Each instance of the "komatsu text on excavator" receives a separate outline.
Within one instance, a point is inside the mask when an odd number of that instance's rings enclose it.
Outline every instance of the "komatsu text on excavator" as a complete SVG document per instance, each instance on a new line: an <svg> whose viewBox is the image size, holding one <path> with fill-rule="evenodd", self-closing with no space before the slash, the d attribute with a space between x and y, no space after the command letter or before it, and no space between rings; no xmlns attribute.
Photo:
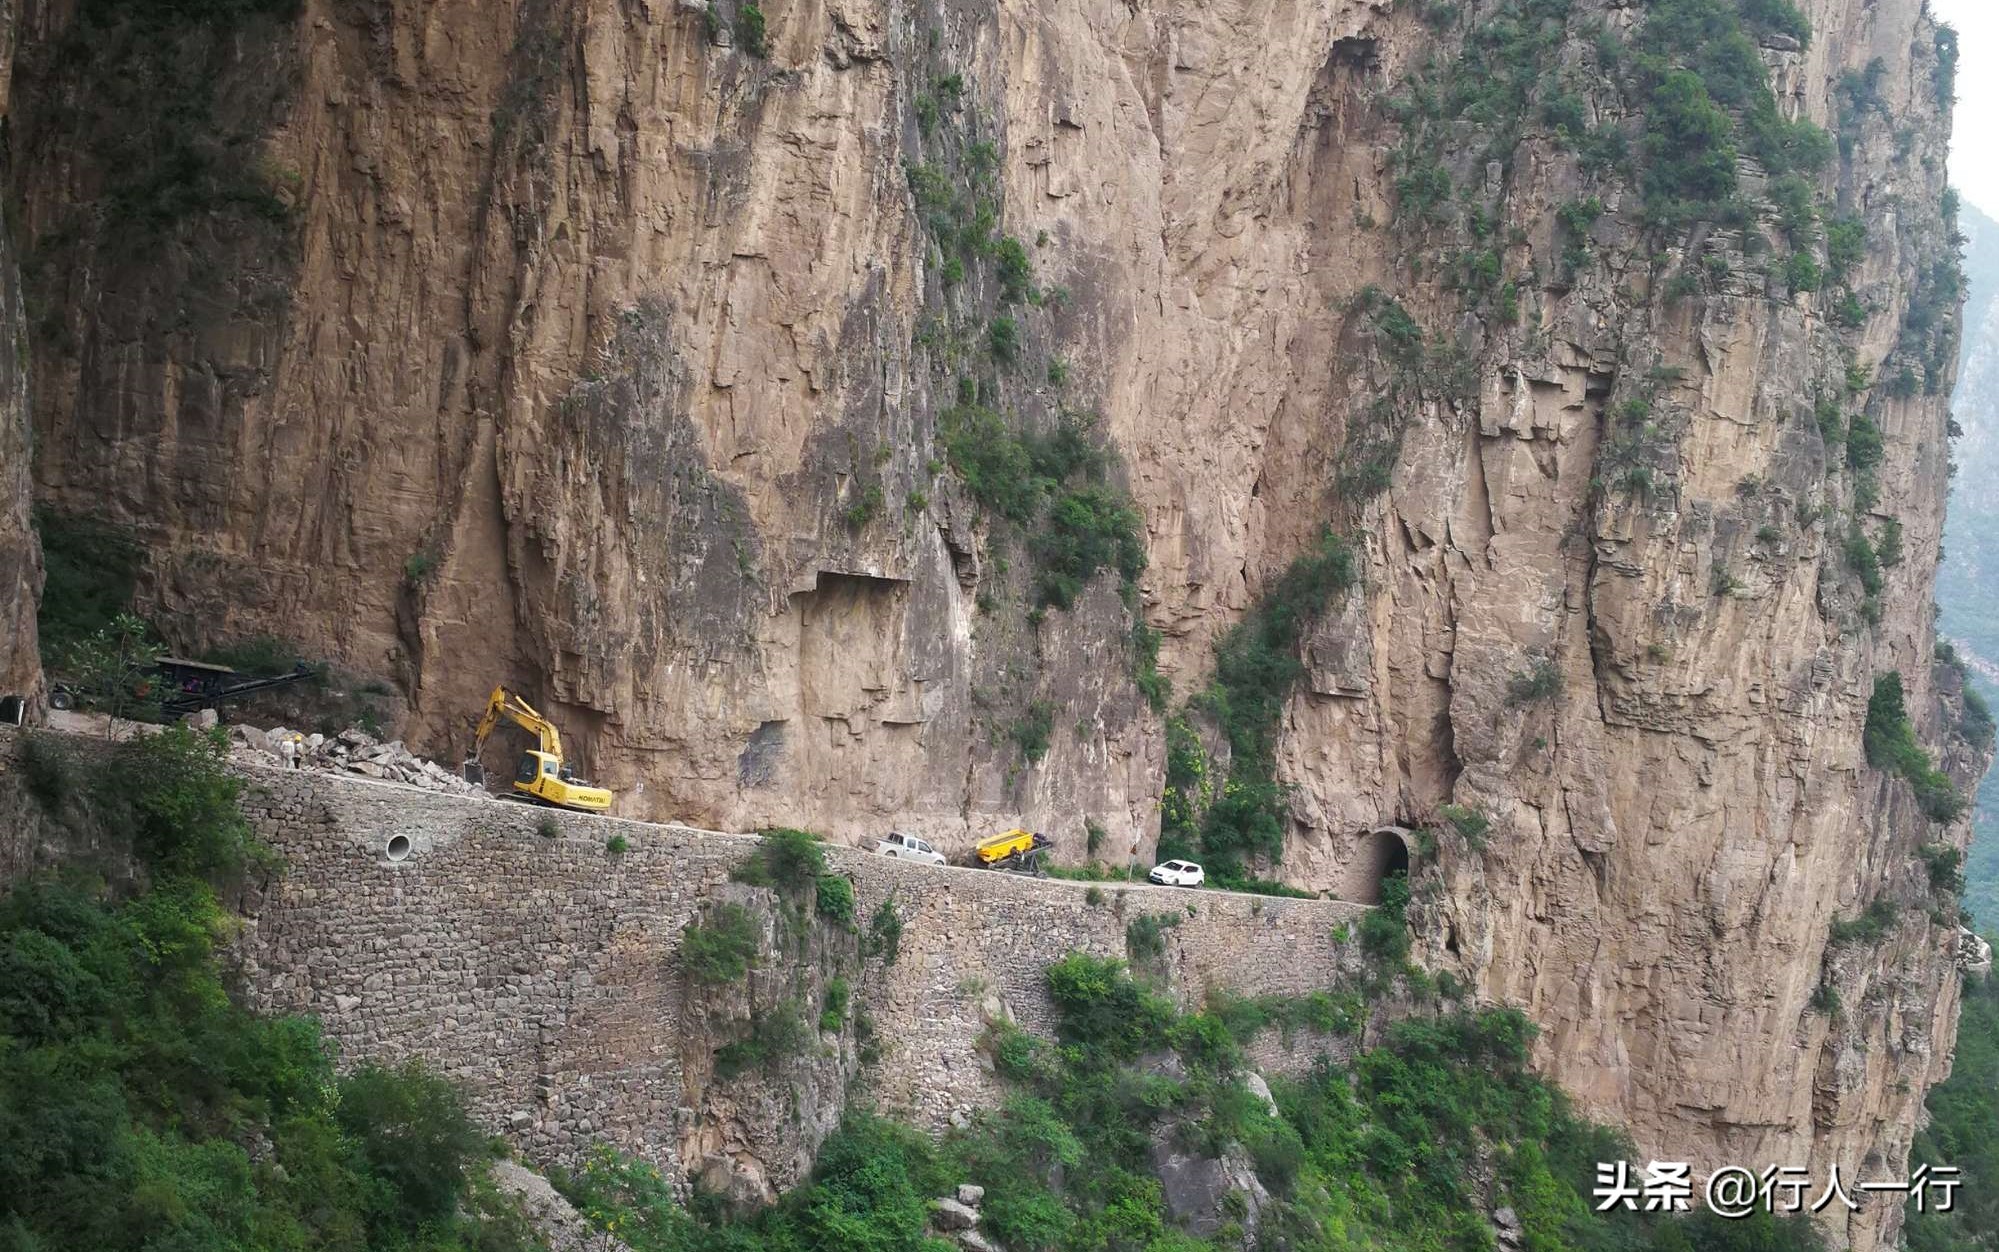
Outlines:
<svg viewBox="0 0 1999 1252"><path fill-rule="evenodd" d="M558 730L515 693L496 686L475 732L471 751L465 765L466 778L474 783L483 782L483 769L478 759L485 742L503 716L538 737L538 748L525 751L520 759L511 792L515 799L588 812L603 812L611 806L613 793L575 778L564 763Z"/></svg>

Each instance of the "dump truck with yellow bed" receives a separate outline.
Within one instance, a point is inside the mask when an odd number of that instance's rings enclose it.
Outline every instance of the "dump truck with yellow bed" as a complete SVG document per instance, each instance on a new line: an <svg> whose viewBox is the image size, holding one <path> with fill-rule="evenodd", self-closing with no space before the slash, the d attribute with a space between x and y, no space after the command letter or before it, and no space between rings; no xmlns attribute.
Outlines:
<svg viewBox="0 0 1999 1252"><path fill-rule="evenodd" d="M974 856L978 864L991 868L1031 868L1041 850L1051 846L1052 841L1040 833L1016 828L982 841L974 848Z"/></svg>

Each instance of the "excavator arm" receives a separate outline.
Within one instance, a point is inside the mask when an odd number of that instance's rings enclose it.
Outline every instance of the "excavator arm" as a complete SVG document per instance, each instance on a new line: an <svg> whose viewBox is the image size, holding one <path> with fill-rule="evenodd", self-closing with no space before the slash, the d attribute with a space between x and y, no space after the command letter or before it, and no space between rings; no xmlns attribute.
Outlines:
<svg viewBox="0 0 1999 1252"><path fill-rule="evenodd" d="M544 718L523 699L502 686L496 686L475 731L472 755L476 758L502 716L539 738L539 750L559 760L563 759L559 733L555 726Z"/></svg>

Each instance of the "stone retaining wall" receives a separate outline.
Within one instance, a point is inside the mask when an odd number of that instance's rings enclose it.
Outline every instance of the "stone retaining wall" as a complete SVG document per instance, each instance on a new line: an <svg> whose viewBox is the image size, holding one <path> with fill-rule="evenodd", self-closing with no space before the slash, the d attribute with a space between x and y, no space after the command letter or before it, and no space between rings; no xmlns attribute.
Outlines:
<svg viewBox="0 0 1999 1252"><path fill-rule="evenodd" d="M680 1173L700 1167L676 1158L691 1112L682 1080L680 933L699 905L757 845L754 837L572 814L328 774L248 769L244 808L261 836L283 856L284 871L241 900L246 922L236 947L246 996L260 1010L315 1014L346 1060L422 1057L462 1083L481 1122L507 1133L534 1159L568 1159L599 1137ZM1070 950L1125 957L1127 922L1145 913L1177 913L1155 965L1183 1003L1196 1003L1211 985L1246 994L1299 993L1322 987L1359 959L1349 933L1365 906L1109 884L1100 887L979 870L928 867L829 846L831 867L854 880L861 921L890 899L904 923L897 960L869 959L855 984L856 1009L870 1017L879 1059L861 1069L857 1097L931 1128L993 1101L1001 1093L975 1046L990 1019L1001 1013L1044 1035L1053 1025L1041 971ZM1258 1059L1274 1066L1309 1063L1316 1042L1262 1040Z"/></svg>

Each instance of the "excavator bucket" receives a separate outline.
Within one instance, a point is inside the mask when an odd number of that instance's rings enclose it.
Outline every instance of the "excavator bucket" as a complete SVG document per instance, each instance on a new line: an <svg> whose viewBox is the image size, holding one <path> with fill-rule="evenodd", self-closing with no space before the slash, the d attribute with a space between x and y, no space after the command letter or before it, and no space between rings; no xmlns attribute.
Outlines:
<svg viewBox="0 0 1999 1252"><path fill-rule="evenodd" d="M463 763L462 770L466 781L475 785L483 786L485 782L485 771L482 763L475 759L468 759Z"/></svg>

